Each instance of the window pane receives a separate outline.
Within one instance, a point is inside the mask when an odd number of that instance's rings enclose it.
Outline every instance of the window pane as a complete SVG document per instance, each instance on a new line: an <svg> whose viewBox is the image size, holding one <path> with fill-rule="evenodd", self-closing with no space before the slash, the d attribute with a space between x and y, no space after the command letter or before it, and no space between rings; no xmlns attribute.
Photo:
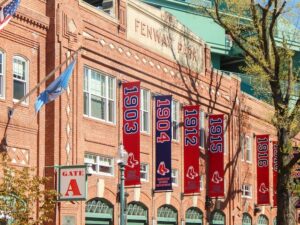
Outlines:
<svg viewBox="0 0 300 225"><path fill-rule="evenodd" d="M84 93L84 113L85 115L89 115L89 94L85 92Z"/></svg>
<svg viewBox="0 0 300 225"><path fill-rule="evenodd" d="M109 100L108 104L109 104L108 108L109 106L108 118L109 116L108 121L113 122L114 120L114 110L115 112L114 107L114 102L110 100Z"/></svg>
<svg viewBox="0 0 300 225"><path fill-rule="evenodd" d="M0 96L3 96L3 90L4 92L3 88L4 90L3 85L4 85L3 80L3 75L0 74ZM0 66L0 68L1 68L1 67Z"/></svg>
<svg viewBox="0 0 300 225"><path fill-rule="evenodd" d="M143 117L141 118L145 119L143 121L143 131L149 131L149 119L148 114L150 113L146 112L143 112Z"/></svg>
<svg viewBox="0 0 300 225"><path fill-rule="evenodd" d="M89 88L88 83L88 71L89 71L86 67L84 70L84 91L88 91Z"/></svg>
<svg viewBox="0 0 300 225"><path fill-rule="evenodd" d="M112 77L108 77L108 98L112 100L114 99L114 89L113 91L114 87L114 81Z"/></svg>
<svg viewBox="0 0 300 225"><path fill-rule="evenodd" d="M16 99L20 99L25 95L26 87L25 88L26 84L26 83L16 80L14 80L14 93L13 98Z"/></svg>
<svg viewBox="0 0 300 225"><path fill-rule="evenodd" d="M94 117L101 119L104 119L105 113L104 108L105 104L105 100L103 98L95 96L96 95L91 95L91 116Z"/></svg>
<svg viewBox="0 0 300 225"><path fill-rule="evenodd" d="M99 74L98 74L94 71L92 71L91 76L91 94L99 96L101 96L101 82L100 78L101 79Z"/></svg>

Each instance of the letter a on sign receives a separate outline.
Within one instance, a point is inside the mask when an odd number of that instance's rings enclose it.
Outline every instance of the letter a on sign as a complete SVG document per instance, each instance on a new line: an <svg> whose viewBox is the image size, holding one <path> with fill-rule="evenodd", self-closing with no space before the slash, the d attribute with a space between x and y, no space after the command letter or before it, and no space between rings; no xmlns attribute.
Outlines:
<svg viewBox="0 0 300 225"><path fill-rule="evenodd" d="M58 181L57 180L58 188L57 186L58 193L58 200L61 201L73 201L86 200L87 176L86 178L86 166L84 165L74 165L70 166L60 166L58 170L58 177L57 175Z"/></svg>
<svg viewBox="0 0 300 225"><path fill-rule="evenodd" d="M72 195L75 196L79 196L81 195L76 179L71 179L66 193L65 192L65 196L70 196L69 192L72 192L71 197Z"/></svg>

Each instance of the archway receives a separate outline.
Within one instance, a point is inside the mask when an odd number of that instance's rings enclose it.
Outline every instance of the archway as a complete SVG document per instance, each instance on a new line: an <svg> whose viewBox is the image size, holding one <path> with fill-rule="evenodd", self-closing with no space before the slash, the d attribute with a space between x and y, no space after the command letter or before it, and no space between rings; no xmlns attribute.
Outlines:
<svg viewBox="0 0 300 225"><path fill-rule="evenodd" d="M196 224L201 225L203 224L203 215L202 211L198 208L194 207L189 208L186 212L185 218L186 222L186 225L192 225Z"/></svg>
<svg viewBox="0 0 300 225"><path fill-rule="evenodd" d="M144 225L148 224L148 210L146 206L140 202L132 202L128 204L127 209L127 225Z"/></svg>
<svg viewBox="0 0 300 225"><path fill-rule="evenodd" d="M258 218L258 220L257 225L269 225L269 221L267 217L264 215L260 215Z"/></svg>
<svg viewBox="0 0 300 225"><path fill-rule="evenodd" d="M252 220L251 216L247 213L243 213L242 224L243 225L252 225Z"/></svg>
<svg viewBox="0 0 300 225"><path fill-rule="evenodd" d="M216 211L212 212L210 219L210 225L225 225L225 216L223 212L219 211Z"/></svg>
<svg viewBox="0 0 300 225"><path fill-rule="evenodd" d="M157 225L174 225L178 224L177 218L178 216L177 210L172 206L170 205L164 205L159 208L158 207L157 216Z"/></svg>
<svg viewBox="0 0 300 225"><path fill-rule="evenodd" d="M86 206L85 211L86 215L85 220L85 224L88 225L112 225L113 223L113 206L110 202L103 198L94 198L86 202Z"/></svg>

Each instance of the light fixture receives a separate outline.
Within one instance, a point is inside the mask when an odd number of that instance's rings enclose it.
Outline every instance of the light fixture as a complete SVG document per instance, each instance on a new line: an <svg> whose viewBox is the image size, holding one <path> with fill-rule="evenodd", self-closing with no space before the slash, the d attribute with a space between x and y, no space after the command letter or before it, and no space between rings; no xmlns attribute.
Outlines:
<svg viewBox="0 0 300 225"><path fill-rule="evenodd" d="M120 144L118 150L118 152L117 163L120 164L126 165L127 163L128 158L128 154L126 150L125 149L123 144Z"/></svg>

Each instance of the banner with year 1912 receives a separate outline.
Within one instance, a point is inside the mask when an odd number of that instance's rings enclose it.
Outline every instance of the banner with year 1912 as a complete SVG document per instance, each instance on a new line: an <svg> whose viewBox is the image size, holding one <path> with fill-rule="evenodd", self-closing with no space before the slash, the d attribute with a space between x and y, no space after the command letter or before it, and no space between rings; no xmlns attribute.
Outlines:
<svg viewBox="0 0 300 225"><path fill-rule="evenodd" d="M209 135L208 139L209 143L208 150L209 163L208 184L208 197L224 197L224 114L218 115L209 115Z"/></svg>
<svg viewBox="0 0 300 225"><path fill-rule="evenodd" d="M269 191L270 190L269 183L269 135L256 135L256 141L257 161L257 204L260 205L265 205L270 204Z"/></svg>
<svg viewBox="0 0 300 225"><path fill-rule="evenodd" d="M156 174L155 191L165 191L172 190L171 165L171 147L172 135L171 131L172 125L171 119L172 113L171 106L172 102L172 98L171 94L166 96L155 96L155 102L156 110L155 108L156 119L155 124L156 122L156 134L155 138L156 144Z"/></svg>
<svg viewBox="0 0 300 225"><path fill-rule="evenodd" d="M125 186L138 185L140 184L140 82L129 82L122 84L123 88L123 142L125 150L128 152L128 157L127 164L125 168Z"/></svg>
<svg viewBox="0 0 300 225"><path fill-rule="evenodd" d="M200 191L199 166L199 159L200 155L199 148L199 140L200 136L199 127L199 106L184 106L183 110L184 114L184 194L199 193Z"/></svg>

